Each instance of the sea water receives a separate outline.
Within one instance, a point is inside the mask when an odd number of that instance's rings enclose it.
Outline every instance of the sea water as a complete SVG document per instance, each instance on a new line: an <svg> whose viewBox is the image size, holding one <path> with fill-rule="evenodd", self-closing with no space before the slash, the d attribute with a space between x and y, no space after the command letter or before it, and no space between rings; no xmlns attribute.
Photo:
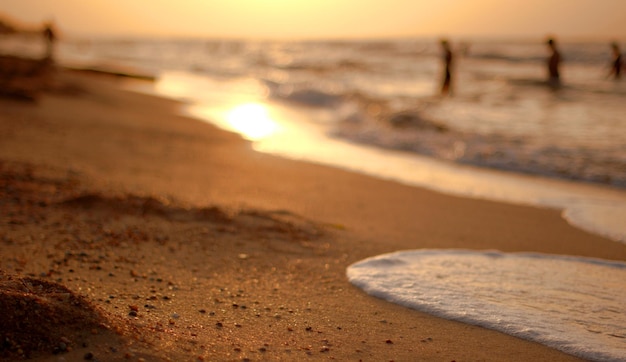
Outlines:
<svg viewBox="0 0 626 362"><path fill-rule="evenodd" d="M611 53L607 42L562 42L564 87L556 91L545 84L544 58L547 52L540 40L524 42L484 41L463 45L464 52L456 54L453 97L437 97L440 78L439 52L435 40L358 41L342 42L265 42L198 40L158 41L154 40L120 40L84 43L75 41L62 48L66 58L107 60L125 63L152 70L161 76L161 90L210 107L224 101L273 103L303 113L302 119L325 125L325 135L366 145L424 155L442 160L525 173L592 182L626 188L626 120L624 116L626 81L614 81L607 77ZM193 93L184 94L191 81Z"/></svg>
<svg viewBox="0 0 626 362"><path fill-rule="evenodd" d="M575 226L626 243L626 82L607 78L610 49L606 41L561 41L563 86L555 90L544 83L547 51L541 39L455 43L456 63L452 97L437 96L441 74L440 55L436 39L403 39L399 40L275 42L193 39L185 40L117 39L92 41L68 41L59 48L63 61L125 64L158 74L158 81L148 91L188 101L187 113L246 136L258 151L327 164L409 184L465 196L562 209L564 218ZM622 263L561 256L450 251L415 251L373 258L351 266L347 271L352 282L374 295L436 315L488 327L545 344L588 359L624 360L624 267Z"/></svg>
<svg viewBox="0 0 626 362"><path fill-rule="evenodd" d="M324 163L410 184L466 196L558 208L569 222L584 229L618 241L626 241L626 82L608 79L611 50L606 41L561 41L563 85L559 90L548 87L544 81L547 50L541 39L506 41L490 40L455 42L456 62L452 97L437 96L441 75L440 52L436 39L413 39L362 41L254 41L198 39L101 39L66 41L58 50L64 62L110 62L129 65L158 74L158 80L151 91L190 102L189 113L241 134L253 141L255 149L288 157Z"/></svg>
<svg viewBox="0 0 626 362"><path fill-rule="evenodd" d="M588 360L603 361L626 361L626 263L587 258L525 253L504 253L493 251L433 250L399 252L377 256L351 265L347 270L348 280L368 293L395 303L444 318L481 326L540 343Z"/></svg>

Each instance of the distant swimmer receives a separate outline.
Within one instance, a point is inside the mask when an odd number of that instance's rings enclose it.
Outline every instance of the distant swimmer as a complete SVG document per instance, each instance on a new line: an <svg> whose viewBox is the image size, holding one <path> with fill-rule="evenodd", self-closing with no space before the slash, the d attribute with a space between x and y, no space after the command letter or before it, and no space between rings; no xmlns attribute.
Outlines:
<svg viewBox="0 0 626 362"><path fill-rule="evenodd" d="M613 42L611 45L613 52L613 60L611 64L611 70L609 74L609 76L614 76L615 80L620 79L621 75L621 70L623 65L622 56L617 42Z"/></svg>
<svg viewBox="0 0 626 362"><path fill-rule="evenodd" d="M453 60L453 54L448 41L445 39L441 40L441 45L443 52L443 60L444 72L442 85L441 92L442 95L446 95L450 93L451 88Z"/></svg>
<svg viewBox="0 0 626 362"><path fill-rule="evenodd" d="M548 38L547 44L550 49L551 53L547 61L548 75L548 82L550 86L559 86L561 81L559 69L561 61L562 61L560 53L557 49L555 40L552 38Z"/></svg>

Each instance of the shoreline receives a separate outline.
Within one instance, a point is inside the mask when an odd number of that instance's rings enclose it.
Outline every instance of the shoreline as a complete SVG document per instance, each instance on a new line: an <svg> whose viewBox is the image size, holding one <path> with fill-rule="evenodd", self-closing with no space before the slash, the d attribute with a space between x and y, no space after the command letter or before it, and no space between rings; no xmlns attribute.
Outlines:
<svg viewBox="0 0 626 362"><path fill-rule="evenodd" d="M88 348L75 343L67 358L93 353L96 358L109 360L144 357L148 360L338 359L343 360L517 360L542 359L572 361L577 359L547 347L474 326L443 320L370 297L347 282L345 267L366 257L403 249L440 248L497 249L503 251L528 251L626 260L626 246L576 229L568 225L556 211L450 196L325 166L284 159L256 152L241 137L194 119L176 115L177 102L122 90L109 80L63 73L58 75L80 93L44 95L36 106L4 100L0 116L1 132L9 136L0 148L4 179L12 191L3 197L3 207L10 207L12 218L2 229L3 257L0 269L19 278L30 276L61 285L89 302L101 314L108 331L84 337ZM38 351L39 358L56 360L51 351ZM107 337L96 342L94 335Z"/></svg>
<svg viewBox="0 0 626 362"><path fill-rule="evenodd" d="M287 123L281 117L303 117L293 110L289 110L280 102L270 102L267 110L273 114L272 120L279 132L260 137L247 135L247 130L226 120L228 107L212 105L207 107L190 95L178 89L172 94L156 85L150 88L137 82L125 88L133 91L183 102L181 114L192 117L229 132L234 132L249 140L254 150L279 157L333 167L415 187L424 188L449 195L536 207L558 209L567 222L578 228L626 244L626 227L621 221L626 215L626 189L603 184L551 177L540 174L525 173L441 160L424 155L334 139L325 134L326 130L317 126ZM296 146L290 141L296 138L304 140ZM368 158L367 164L359 161ZM318 148L323 143L323 149Z"/></svg>

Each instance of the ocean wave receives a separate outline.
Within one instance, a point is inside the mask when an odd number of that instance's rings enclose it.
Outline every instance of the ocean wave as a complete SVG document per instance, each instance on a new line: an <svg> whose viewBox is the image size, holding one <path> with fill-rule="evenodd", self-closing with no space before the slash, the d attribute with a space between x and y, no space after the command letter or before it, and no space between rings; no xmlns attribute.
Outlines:
<svg viewBox="0 0 626 362"><path fill-rule="evenodd" d="M373 296L440 317L481 326L542 344L585 359L600 361L621 361L626 351L625 335L626 319L621 312L624 296L623 279L626 275L626 263L599 259L529 253L504 253L495 251L437 250L424 249L391 253L365 259L348 267L347 276L351 283Z"/></svg>
<svg viewBox="0 0 626 362"><path fill-rule="evenodd" d="M283 84L269 80L262 80L263 84L267 87L269 99L286 103L291 103L299 106L320 107L334 107L342 103L343 99L343 96L327 92L312 88L305 88L297 89L296 86Z"/></svg>
<svg viewBox="0 0 626 362"><path fill-rule="evenodd" d="M502 61L514 63L536 63L545 61L545 56L535 55L534 56L530 55L523 56L523 55L516 56L514 55L509 55L498 52L491 53L487 52L485 53L472 53L471 57L475 59L488 60Z"/></svg>
<svg viewBox="0 0 626 362"><path fill-rule="evenodd" d="M508 171L603 184L626 189L626 157L616 149L600 155L590 149L537 144L524 138L501 134L493 134L487 135L467 132L452 128L444 123L427 117L419 110L409 110L387 113L383 112L369 113L359 110L348 115L332 129L331 135L336 138L341 138L354 142L387 149L405 151L453 162Z"/></svg>

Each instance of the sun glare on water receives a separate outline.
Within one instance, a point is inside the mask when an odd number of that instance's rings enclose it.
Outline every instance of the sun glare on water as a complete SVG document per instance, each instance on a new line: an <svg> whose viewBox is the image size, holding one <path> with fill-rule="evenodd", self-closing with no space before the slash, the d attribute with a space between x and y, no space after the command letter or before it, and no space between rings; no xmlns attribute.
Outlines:
<svg viewBox="0 0 626 362"><path fill-rule="evenodd" d="M226 114L225 119L229 126L250 140L258 140L269 136L279 131L280 127L271 117L266 106L256 103L247 103L235 107Z"/></svg>

